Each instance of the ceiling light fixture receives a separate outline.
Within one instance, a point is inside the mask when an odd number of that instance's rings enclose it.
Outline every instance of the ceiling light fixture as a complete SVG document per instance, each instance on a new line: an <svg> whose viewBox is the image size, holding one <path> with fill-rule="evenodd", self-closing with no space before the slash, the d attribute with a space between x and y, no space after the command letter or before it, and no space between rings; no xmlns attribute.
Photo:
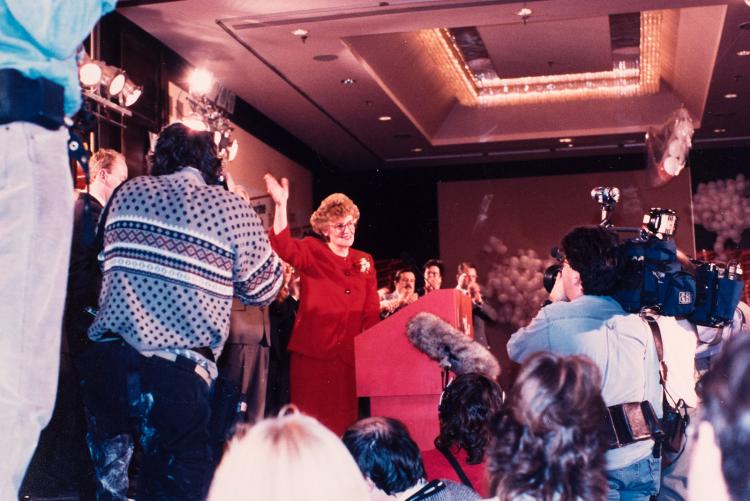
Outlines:
<svg viewBox="0 0 750 501"><path fill-rule="evenodd" d="M196 68L189 74L188 80L189 92L192 94L201 96L207 94L213 86L214 80L213 75L205 69L201 68Z"/></svg>
<svg viewBox="0 0 750 501"><path fill-rule="evenodd" d="M309 36L309 31L305 29L301 28L297 28L291 32L294 36L299 37L303 44L304 43L305 43Z"/></svg>
<svg viewBox="0 0 750 501"><path fill-rule="evenodd" d="M717 128L713 130L713 132L718 134L725 133L726 131L726 129L724 128Z"/></svg>
<svg viewBox="0 0 750 501"><path fill-rule="evenodd" d="M526 7L524 3L524 7L517 11L516 14L517 16L521 17L523 24L527 24L528 20L531 16L533 12L530 8Z"/></svg>
<svg viewBox="0 0 750 501"><path fill-rule="evenodd" d="M741 50L737 52L736 55L742 57L750 56L750 50Z"/></svg>
<svg viewBox="0 0 750 501"><path fill-rule="evenodd" d="M567 138L561 138L560 137L559 142L564 144L571 143L573 142L572 138L565 137Z"/></svg>
<svg viewBox="0 0 750 501"><path fill-rule="evenodd" d="M109 96L112 97L119 95L126 83L126 76L124 71L116 67L102 64L102 69L101 84L104 88Z"/></svg>
<svg viewBox="0 0 750 501"><path fill-rule="evenodd" d="M659 92L661 33L662 15L660 11L646 11L640 13L640 57L636 60L618 60L613 62L612 70L514 78L486 78L475 75L464 58L455 40L448 29L421 30L420 36L428 51L437 63L446 84L450 85L460 103L465 106L493 106L575 101L605 98L617 98L655 94Z"/></svg>
<svg viewBox="0 0 750 501"><path fill-rule="evenodd" d="M120 104L124 106L129 107L135 103L140 97L142 95L143 87L137 85L129 78L127 78L120 94L119 95Z"/></svg>
<svg viewBox="0 0 750 501"><path fill-rule="evenodd" d="M419 147L416 147L411 149L411 151L415 153L420 153L424 150L423 149Z"/></svg>
<svg viewBox="0 0 750 501"><path fill-rule="evenodd" d="M735 93L728 93L723 96L726 99L734 99L738 97L739 96Z"/></svg>
<svg viewBox="0 0 750 501"><path fill-rule="evenodd" d="M341 80L341 84L346 85L352 85L356 83L356 80L352 78L345 78Z"/></svg>
<svg viewBox="0 0 750 501"><path fill-rule="evenodd" d="M387 122L392 120L392 117L390 116L384 115L378 117L378 120L382 122Z"/></svg>
<svg viewBox="0 0 750 501"><path fill-rule="evenodd" d="M102 69L99 62L93 60L84 52L81 60L79 64L79 80L84 87L92 87L99 84L102 76Z"/></svg>
<svg viewBox="0 0 750 501"><path fill-rule="evenodd" d="M81 46L77 56L79 81L83 89L83 95L89 100L94 102L96 107L91 110L94 115L119 126L125 126L120 122L112 121L109 117L101 114L100 106L113 110L124 116L132 116L132 112L126 108L133 105L139 99L144 89L130 80L122 69L115 66L111 66L102 61L91 58ZM117 103L113 102L113 98L117 98Z"/></svg>

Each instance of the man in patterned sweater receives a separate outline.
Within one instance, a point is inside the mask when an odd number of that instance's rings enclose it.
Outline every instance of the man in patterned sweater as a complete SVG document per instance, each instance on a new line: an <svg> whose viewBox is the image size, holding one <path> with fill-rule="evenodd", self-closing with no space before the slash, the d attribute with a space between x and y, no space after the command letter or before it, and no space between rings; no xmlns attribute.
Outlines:
<svg viewBox="0 0 750 501"><path fill-rule="evenodd" d="M204 498L215 466L209 444L210 391L217 374L216 361L228 336L232 296L249 305L262 306L272 302L283 282L281 263L272 250L260 220L246 201L218 185L221 166L210 133L193 131L178 123L163 129L151 159L151 176L137 177L124 184L111 198L104 230L102 286L99 311L88 333L95 344L82 354L82 385L89 418L88 440L97 477L99 499L126 499L128 483L127 471L133 448L133 436L139 439L144 452L137 485L137 499L174 499L199 500Z"/></svg>

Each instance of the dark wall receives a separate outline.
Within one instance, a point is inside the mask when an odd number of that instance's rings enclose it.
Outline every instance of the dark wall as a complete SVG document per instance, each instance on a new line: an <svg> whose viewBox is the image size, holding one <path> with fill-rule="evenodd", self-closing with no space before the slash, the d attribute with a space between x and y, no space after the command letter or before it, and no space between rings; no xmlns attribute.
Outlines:
<svg viewBox="0 0 750 501"><path fill-rule="evenodd" d="M387 259L400 258L408 263L415 263L418 268L428 259L439 255L439 242L437 192L437 184L442 181L523 177L577 173L634 170L645 164L645 155L630 155L501 163L454 167L419 168L400 170L380 170L372 173L328 176L316 176L314 187L314 205L329 194L338 191L346 193L358 204L362 214L355 247L372 253L376 259Z"/></svg>
<svg viewBox="0 0 750 501"><path fill-rule="evenodd" d="M372 253L378 259L404 258L408 263L411 259L419 265L439 254L439 242L437 196L437 183L444 181L563 175L577 173L609 172L645 169L646 159L645 154L539 160L454 167L419 168L400 170L384 170L363 174L317 175L314 184L314 204L331 193L338 191L347 193L358 205L362 213L361 226L355 246ZM750 148L724 148L720 149L692 149L690 156L690 163L693 193L699 183L717 179L733 178L740 172L750 176ZM716 235L696 225L696 249L711 248ZM750 229L743 233L743 247L750 247Z"/></svg>

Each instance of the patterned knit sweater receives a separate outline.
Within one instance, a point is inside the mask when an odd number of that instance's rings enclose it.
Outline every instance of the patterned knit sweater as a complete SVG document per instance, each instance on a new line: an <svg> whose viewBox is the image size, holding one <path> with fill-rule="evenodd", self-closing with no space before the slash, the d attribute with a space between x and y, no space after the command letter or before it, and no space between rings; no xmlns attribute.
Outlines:
<svg viewBox="0 0 750 501"><path fill-rule="evenodd" d="M272 302L283 282L280 261L272 250L260 220L250 205L243 199L219 186L207 186L198 170L187 167L171 175L138 177L126 183L113 197L104 232L104 248L100 258L103 263L103 281L99 300L100 310L89 331L89 338L98 340L108 331L118 334L145 356L156 350L185 354L185 348L211 347L217 359L228 336L232 296L237 296L244 304L262 306Z"/></svg>

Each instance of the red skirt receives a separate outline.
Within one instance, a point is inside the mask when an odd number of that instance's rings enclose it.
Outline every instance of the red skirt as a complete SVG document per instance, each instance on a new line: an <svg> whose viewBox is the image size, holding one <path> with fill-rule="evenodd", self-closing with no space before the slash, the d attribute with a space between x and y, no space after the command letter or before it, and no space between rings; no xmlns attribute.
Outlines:
<svg viewBox="0 0 750 501"><path fill-rule="evenodd" d="M357 420L358 414L354 366L345 363L340 358L326 359L318 359L292 352L290 372L291 400L303 413L313 416L339 436L352 424Z"/></svg>

